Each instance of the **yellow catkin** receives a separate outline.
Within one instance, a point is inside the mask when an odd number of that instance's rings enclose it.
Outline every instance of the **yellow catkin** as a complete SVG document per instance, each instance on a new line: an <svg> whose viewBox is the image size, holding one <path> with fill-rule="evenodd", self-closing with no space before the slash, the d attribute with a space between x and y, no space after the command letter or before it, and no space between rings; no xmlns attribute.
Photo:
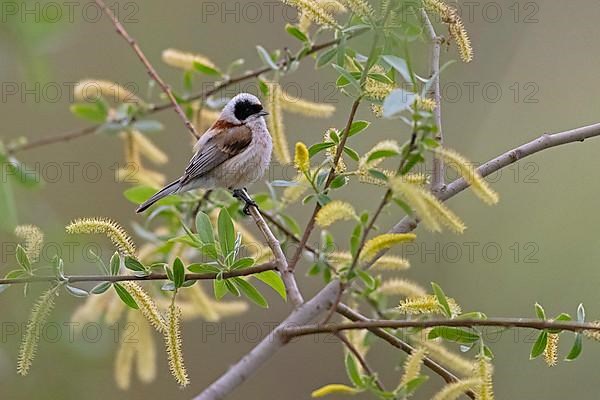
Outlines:
<svg viewBox="0 0 600 400"><path fill-rule="evenodd" d="M428 112L433 112L437 106L436 102L433 99L419 96L417 99L417 108L421 110L430 111Z"/></svg>
<svg viewBox="0 0 600 400"><path fill-rule="evenodd" d="M346 202L335 200L328 203L320 209L315 218L317 224L321 227L327 227L331 225L335 222L341 220L351 220L356 218L356 214L354 209L352 205Z"/></svg>
<svg viewBox="0 0 600 400"><path fill-rule="evenodd" d="M125 310L126 305L119 298L114 291L107 292L107 296L110 296L107 306L105 315L104 316L104 320L107 325L112 325L118 322Z"/></svg>
<svg viewBox="0 0 600 400"><path fill-rule="evenodd" d="M407 358L404 364L403 368L404 372L401 378L400 385L405 385L409 382L416 378L420 375L422 364L423 366L423 361L427 353L427 349L423 347L419 347L412 352Z"/></svg>
<svg viewBox="0 0 600 400"><path fill-rule="evenodd" d="M582 332L584 336L591 340L600 341L600 330L585 330ZM600 327L600 321L594 321L590 323L594 325L595 326Z"/></svg>
<svg viewBox="0 0 600 400"><path fill-rule="evenodd" d="M364 169L359 169L356 173L359 179L359 182L379 186L386 186L388 182L381 179L370 174L366 168L362 168ZM380 172L389 178L395 176L395 172L388 170L384 169L374 168L374 169Z"/></svg>
<svg viewBox="0 0 600 400"><path fill-rule="evenodd" d="M295 146L294 164L297 170L304 173L308 172L310 168L310 161L308 149L305 144L301 142L297 142Z"/></svg>
<svg viewBox="0 0 600 400"><path fill-rule="evenodd" d="M307 179L304 174L299 174L293 179L294 185L286 187L283 192L281 202L287 205L297 202L306 192L310 188L309 183Z"/></svg>
<svg viewBox="0 0 600 400"><path fill-rule="evenodd" d="M167 329L164 333L169 365L171 373L180 386L185 387L190 383L184 363L182 351L181 347L182 347L180 331L180 323L181 311L175 304L171 304L168 311L167 325Z"/></svg>
<svg viewBox="0 0 600 400"><path fill-rule="evenodd" d="M141 286L134 282L128 281L130 282L123 282L122 284L130 295L134 298L142 314L147 320L157 331L162 332L166 331L166 324L163 317L159 311L157 306L152 298L145 292Z"/></svg>
<svg viewBox="0 0 600 400"><path fill-rule="evenodd" d="M291 157L289 151L287 139L283 122L283 118L281 106L281 100L282 94L281 88L277 82L267 82L268 91L268 95L266 104L266 108L270 114L270 116L267 120L268 128L273 140L274 154L279 162L286 165L291 163Z"/></svg>
<svg viewBox="0 0 600 400"><path fill-rule="evenodd" d="M89 101L97 99L101 96L116 103L142 103L142 100L132 91L114 82L103 80L86 79L78 82L74 88L74 98L81 101Z"/></svg>
<svg viewBox="0 0 600 400"><path fill-rule="evenodd" d="M134 257L135 255L135 244L127 232L116 222L108 218L92 217L94 218L85 218L77 219L70 223L66 228L66 232L70 234L105 234L121 253Z"/></svg>
<svg viewBox="0 0 600 400"><path fill-rule="evenodd" d="M424 7L429 11L434 12L440 16L442 21L448 25L450 35L457 44L462 61L467 63L473 60L473 51L469 37L462 20L456 9L439 0L423 0Z"/></svg>
<svg viewBox="0 0 600 400"><path fill-rule="evenodd" d="M551 367L557 365L558 359L558 350L559 334L553 333L549 333L547 337L547 342L546 347L544 350L544 358L547 365Z"/></svg>
<svg viewBox="0 0 600 400"><path fill-rule="evenodd" d="M129 389L131 382L131 371L132 373L135 354L135 349L131 342L124 341L120 341L115 358L114 371L114 377L118 388L125 390Z"/></svg>
<svg viewBox="0 0 600 400"><path fill-rule="evenodd" d="M483 201L488 204L496 204L499 200L498 194L492 190L486 181L481 176L471 162L470 162L461 155L454 151L446 148L436 148L434 151L448 166L456 170L472 188L475 194Z"/></svg>
<svg viewBox="0 0 600 400"><path fill-rule="evenodd" d="M437 232L441 231L441 226L444 225L458 233L462 233L466 228L460 218L438 200L432 193L418 185L413 184L406 182L400 177L388 179L390 187L396 196L400 196L413 210L419 217L426 228L432 231Z"/></svg>
<svg viewBox="0 0 600 400"><path fill-rule="evenodd" d="M283 110L313 118L329 118L335 111L335 106L329 104L313 102L293 96L287 93L282 93L281 102L281 106Z"/></svg>
<svg viewBox="0 0 600 400"><path fill-rule="evenodd" d="M416 235L408 233L404 234L390 233L380 235L366 242L364 247L360 255L360 260L364 262L370 262L380 251L388 249L396 245L404 243L409 241L413 241L416 237Z"/></svg>
<svg viewBox="0 0 600 400"><path fill-rule="evenodd" d="M165 164L168 160L167 155L150 140L147 136L136 130L132 130L133 139L137 145L140 153L142 154L151 161L157 164Z"/></svg>
<svg viewBox="0 0 600 400"><path fill-rule="evenodd" d="M318 398L326 396L332 394L355 394L359 392L359 390L355 388L342 384L328 384L316 390L311 393L311 397Z"/></svg>
<svg viewBox="0 0 600 400"><path fill-rule="evenodd" d="M393 279L385 280L381 285L378 290L378 292L387 295L401 296L409 298L421 297L426 295L425 289L413 282L403 279L395 278Z"/></svg>
<svg viewBox="0 0 600 400"><path fill-rule="evenodd" d="M339 0L341 3L354 13L361 17L366 18L373 16L373 9L367 1L363 0Z"/></svg>
<svg viewBox="0 0 600 400"><path fill-rule="evenodd" d="M398 308L401 312L412 315L425 314L443 314L441 305L438 301L436 296L432 295L424 295L426 296L413 297L402 300ZM453 316L459 315L461 313L461 309L454 299L448 297L447 299L450 309Z"/></svg>
<svg viewBox="0 0 600 400"><path fill-rule="evenodd" d="M473 375L473 369L474 365L473 361L469 360L454 352L449 350L441 344L427 340L422 340L417 338L416 342L427 348L430 359L431 358L450 369L465 377Z"/></svg>
<svg viewBox="0 0 600 400"><path fill-rule="evenodd" d="M399 271L408 269L410 266L409 261L401 257L393 256L381 256L373 265L371 269L381 271ZM352 255L348 252L334 252L327 255L327 259L331 262L335 264L339 264L348 263L352 261Z"/></svg>
<svg viewBox="0 0 600 400"><path fill-rule="evenodd" d="M14 232L16 236L25 241L24 249L31 263L36 262L39 258L42 248L44 240L44 234L37 226L33 225L20 225L16 227Z"/></svg>
<svg viewBox="0 0 600 400"><path fill-rule="evenodd" d="M481 380L474 378L470 378L445 385L439 392L435 394L432 400L455 400L457 399L466 392L473 389L481 384Z"/></svg>
<svg viewBox="0 0 600 400"><path fill-rule="evenodd" d="M485 357L479 356L477 361L474 367L473 375L480 380L481 383L474 389L476 396L477 400L494 400L493 385L492 377L493 371L493 367Z"/></svg>
<svg viewBox="0 0 600 400"><path fill-rule="evenodd" d="M216 65L208 58L203 55L195 53L186 52L179 50L170 48L162 51L162 59L167 65L185 70L193 70L195 62L206 66L211 68L216 69Z"/></svg>
<svg viewBox="0 0 600 400"><path fill-rule="evenodd" d="M325 11L330 14L337 14L346 12L347 10L344 6L337 1L333 0L316 0L316 2L320 4ZM300 30L307 33L312 23L311 19L304 12L300 12L298 24L297 25Z"/></svg>
<svg viewBox="0 0 600 400"><path fill-rule="evenodd" d="M28 374L37 350L43 327L47 320L54 306L57 286L44 292L38 299L31 311L22 341L19 352L17 367L17 371L20 375L24 376Z"/></svg>
<svg viewBox="0 0 600 400"><path fill-rule="evenodd" d="M282 2L298 9L301 13L304 16L314 23L326 28L334 28L338 30L339 26L335 19L326 10L323 6L314 0L282 0Z"/></svg>
<svg viewBox="0 0 600 400"><path fill-rule="evenodd" d="M407 183L412 184L423 186L427 184L429 181L429 176L425 174L421 173L409 173L403 176L402 175L402 180Z"/></svg>

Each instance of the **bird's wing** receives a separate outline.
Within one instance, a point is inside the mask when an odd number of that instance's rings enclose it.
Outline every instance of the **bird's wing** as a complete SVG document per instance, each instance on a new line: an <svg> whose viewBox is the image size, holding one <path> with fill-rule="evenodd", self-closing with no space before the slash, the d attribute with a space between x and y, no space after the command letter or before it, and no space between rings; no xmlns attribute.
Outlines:
<svg viewBox="0 0 600 400"><path fill-rule="evenodd" d="M180 181L182 185L196 178L201 177L229 159L244 151L251 142L252 138L251 130L246 125L237 125L222 129L218 129L212 128L214 133L198 150L192 158L183 175ZM209 135L213 132L208 131L205 135Z"/></svg>

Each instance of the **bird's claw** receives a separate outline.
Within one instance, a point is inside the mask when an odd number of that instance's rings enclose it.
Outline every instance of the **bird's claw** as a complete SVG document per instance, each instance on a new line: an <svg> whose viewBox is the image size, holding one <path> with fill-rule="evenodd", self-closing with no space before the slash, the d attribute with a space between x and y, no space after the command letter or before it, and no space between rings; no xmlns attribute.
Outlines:
<svg viewBox="0 0 600 400"><path fill-rule="evenodd" d="M258 209L258 206L256 202L248 195L244 189L234 189L233 192L233 197L245 202L245 205L243 209L243 213L246 215L251 215L250 208L250 207L254 207Z"/></svg>

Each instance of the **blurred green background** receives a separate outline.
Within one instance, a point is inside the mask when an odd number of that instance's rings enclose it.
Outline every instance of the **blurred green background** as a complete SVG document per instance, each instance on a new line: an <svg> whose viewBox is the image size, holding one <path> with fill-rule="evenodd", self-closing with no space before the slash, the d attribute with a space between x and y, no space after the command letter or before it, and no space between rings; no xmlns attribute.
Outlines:
<svg viewBox="0 0 600 400"><path fill-rule="evenodd" d="M448 202L469 226L465 235L430 235L420 229L418 244L409 256L413 267L404 275L427 286L435 280L467 310L480 310L491 316L533 316L533 304L540 301L551 316L565 311L574 315L578 303L585 303L590 320L600 317L600 283L597 199L600 141L592 140L584 144L574 144L534 155L492 177L502 202L494 208L487 207L466 192ZM447 144L477 163L543 134L598 122L598 46L600 6L597 2L520 1L467 1L462 14L476 50L472 64L454 63L442 76L444 130ZM260 326L262 335L290 309L269 293L272 306L268 311L251 306L248 313L211 326L199 320L187 322L183 331L185 356L192 384L180 391L168 373L165 355L159 352L158 380L146 386L135 381L127 393L116 389L113 381L114 331L104 325L99 341L69 340L65 324L80 300L61 295L51 319L62 327L59 342L42 341L30 375L22 379L15 374L19 335L9 333L14 325L25 323L32 303L41 288L39 284L26 299L16 287L0 295L0 386L3 399L150 398L188 399L203 389L258 342L256 331L249 328L244 338L243 327ZM64 16L54 23L39 19L50 2L17 2L17 15L3 4L0 27L1 139L25 136L36 140L86 125L69 113L70 87L81 78L97 78L137 84L143 95L148 77L134 54L105 18L97 18L98 9L77 1L69 13L59 0ZM221 66L242 56L248 69L261 66L254 47L259 44L269 49L298 45L282 29L296 13L276 2L196 1L148 1L116 3L113 7L164 79L180 89L181 73L159 61L162 50L169 47L204 53ZM126 185L114 181L114 166L122 161L121 142L115 138L99 135L19 153L19 159L43 169L58 162L62 177L38 190L16 189L19 223L37 223L45 232L49 243L73 242L62 229L71 219L82 216L108 215L130 229L132 221L142 222L122 193ZM548 369L541 360L529 361L529 349L535 338L522 329L487 338L496 355L495 389L498 399L596 399L595 383L600 347L587 341L581 359ZM333 382L346 382L340 344L327 337L301 339L284 349L230 398L263 398L305 399L318 386ZM331 120L308 119L288 114L285 121L290 143L300 140L310 144L320 141L327 126L343 127L350 101L332 90L335 73L327 69L316 75L312 61L307 61L283 82L309 100L334 103L339 109ZM188 134L176 115L169 110L158 115L167 130L152 137L171 157L163 171L170 179L179 176L191 153ZM383 137L405 141L409 132L396 122L378 120L352 144L363 152ZM404 355L378 343L369 357L388 385L395 384ZM339 193L360 209L371 209L383 192L375 187L354 186ZM318 290L321 280L304 277L307 261L298 268L301 289L308 296ZM391 206L380 221L384 231L402 216L399 209ZM93 266L83 260L67 266L68 273L96 273ZM15 265L4 244L0 273L4 274ZM441 385L441 380L432 375L428 388L416 396L423 399ZM85 178L85 167L92 162L91 173L100 165L101 176L97 183ZM341 224L333 230L344 247L348 226ZM312 207L294 206L291 212L302 220ZM43 91L52 84L63 89L58 98ZM570 335L566 334L560 348L563 358L570 346ZM359 111L359 118L374 120L366 104ZM15 237L1 232L0 243L15 243ZM416 57L422 66L426 56L424 44ZM457 57L454 48L442 55L445 60ZM67 163L75 163L73 178L69 180ZM225 93L255 89L255 83ZM76 261L81 258L81 245L75 247ZM264 191L264 185L256 185L251 192ZM7 90L16 84L19 88L15 94ZM207 330L217 328L219 334L206 334Z"/></svg>

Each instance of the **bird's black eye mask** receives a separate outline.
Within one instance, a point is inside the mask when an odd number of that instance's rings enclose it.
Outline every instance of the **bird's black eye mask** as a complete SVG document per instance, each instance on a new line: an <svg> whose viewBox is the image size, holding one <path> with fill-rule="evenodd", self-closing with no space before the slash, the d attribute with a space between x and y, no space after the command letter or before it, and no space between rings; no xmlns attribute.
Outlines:
<svg viewBox="0 0 600 400"><path fill-rule="evenodd" d="M263 110L263 107L259 104L253 103L247 100L246 100L235 103L234 116L240 121L245 121L248 117L256 114Z"/></svg>

